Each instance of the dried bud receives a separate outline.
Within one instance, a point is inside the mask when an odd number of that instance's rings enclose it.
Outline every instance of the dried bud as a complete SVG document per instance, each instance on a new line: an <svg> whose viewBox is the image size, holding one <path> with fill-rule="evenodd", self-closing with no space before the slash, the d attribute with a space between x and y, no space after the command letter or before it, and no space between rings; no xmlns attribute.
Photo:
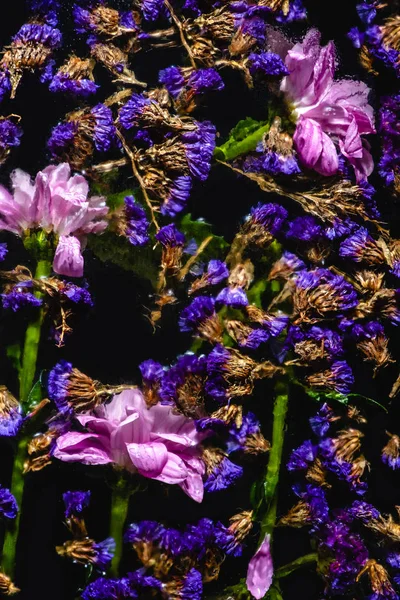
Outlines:
<svg viewBox="0 0 400 600"><path fill-rule="evenodd" d="M278 523L279 526L287 526L297 528L301 528L310 523L311 518L309 506L305 501L301 500L294 506L290 509L287 515L281 518Z"/></svg>
<svg viewBox="0 0 400 600"><path fill-rule="evenodd" d="M308 469L306 473L306 477L307 481L316 485L322 487L330 488L331 486L326 480L326 471L323 466L320 459L319 460L318 456Z"/></svg>
<svg viewBox="0 0 400 600"><path fill-rule="evenodd" d="M361 431L354 429L350 428L347 430L343 430L339 432L338 437L333 440L335 448L336 458L340 460L348 462L352 462L355 453L359 451L361 447L361 439L364 435Z"/></svg>
<svg viewBox="0 0 400 600"><path fill-rule="evenodd" d="M253 511L251 510L249 511L244 511L231 517L230 520L229 530L234 534L237 543L241 543L247 536L250 532L252 528L253 524Z"/></svg>
<svg viewBox="0 0 400 600"><path fill-rule="evenodd" d="M16 594L20 592L20 591L21 590L16 587L8 576L1 572L0 573L0 593L1 593L7 596L11 596Z"/></svg>
<svg viewBox="0 0 400 600"><path fill-rule="evenodd" d="M237 264L231 271L228 280L228 284L233 287L239 287L245 289L249 288L254 278L254 266L250 260L247 260L242 263Z"/></svg>
<svg viewBox="0 0 400 600"><path fill-rule="evenodd" d="M388 574L385 568L373 559L369 559L358 574L356 580L359 581L363 574L367 573L369 577L372 590L374 592L374 596L378 597L387 598L391 597L394 598L396 594L390 582Z"/></svg>

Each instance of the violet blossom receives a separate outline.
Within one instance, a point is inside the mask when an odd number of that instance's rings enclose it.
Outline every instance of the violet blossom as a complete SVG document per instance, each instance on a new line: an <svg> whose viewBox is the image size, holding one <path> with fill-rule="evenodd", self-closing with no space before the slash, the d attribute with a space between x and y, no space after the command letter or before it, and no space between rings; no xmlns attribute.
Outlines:
<svg viewBox="0 0 400 600"><path fill-rule="evenodd" d="M115 396L109 404L98 406L92 414L77 415L77 420L88 432L69 431L58 438L54 452L55 457L66 462L80 462L87 465L103 465L113 463L125 468L132 473L137 472L145 477L180 486L184 492L197 502L201 502L203 497L203 483L202 476L205 470L204 464L200 457L199 443L202 437L197 433L194 421L181 415L174 414L171 407L158 404L148 409L142 394L138 389L132 389Z"/></svg>
<svg viewBox="0 0 400 600"><path fill-rule="evenodd" d="M18 169L11 174L13 195L4 187L0 185L0 228L24 237L26 230L40 228L47 233L54 232L57 236L57 244L53 264L54 271L59 274L74 277L81 277L83 273L83 261L82 250L85 244L87 233L102 233L108 225L104 218L108 211L104 198L97 196L88 198L89 186L83 175L71 175L70 168L66 162L57 166L49 166L37 174L33 183L28 173Z"/></svg>
<svg viewBox="0 0 400 600"><path fill-rule="evenodd" d="M303 164L325 176L330 176L336 173L339 167L338 148L353 166L357 182L364 180L373 172L373 160L369 150L368 142L361 136L375 132L373 110L368 103L369 88L361 81L345 80L334 81L335 65L335 45L331 41L325 47L320 47L320 33L315 29L311 29L304 38L303 42L295 44L288 53L285 62L290 74L282 80L281 89L287 96L297 123L293 139L295 147Z"/></svg>

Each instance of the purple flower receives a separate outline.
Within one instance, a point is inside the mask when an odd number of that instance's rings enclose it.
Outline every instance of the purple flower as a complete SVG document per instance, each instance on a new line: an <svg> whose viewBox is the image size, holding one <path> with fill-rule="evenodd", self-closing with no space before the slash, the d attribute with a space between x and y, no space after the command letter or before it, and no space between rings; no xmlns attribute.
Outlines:
<svg viewBox="0 0 400 600"><path fill-rule="evenodd" d="M13 38L14 45L23 45L29 42L33 42L47 46L52 49L59 48L63 39L59 30L48 25L43 25L36 23L28 23L23 25Z"/></svg>
<svg viewBox="0 0 400 600"><path fill-rule="evenodd" d="M89 186L85 178L80 175L70 176L70 166L64 163L57 166L50 166L38 173L33 184L27 173L17 169L12 175L13 196L5 187L0 186L0 228L23 236L26 229L40 227L47 232L54 231L59 237L53 264L54 272L73 277L81 277L83 273L82 243L86 241L86 235L90 233L101 233L108 225L104 218L108 211L104 198L100 197L88 197Z"/></svg>
<svg viewBox="0 0 400 600"><path fill-rule="evenodd" d="M161 214L165 216L174 217L185 208L189 198L192 186L192 180L190 176L183 175L176 178L172 183L168 189L167 197L165 198L161 208Z"/></svg>
<svg viewBox="0 0 400 600"><path fill-rule="evenodd" d="M49 397L56 405L59 411L64 413L68 408L68 404L67 400L68 396L69 378L73 369L72 363L62 360L49 372L48 383L48 391Z"/></svg>
<svg viewBox="0 0 400 600"><path fill-rule="evenodd" d="M257 551L249 562L246 581L247 588L253 597L258 600L264 597L271 586L274 572L270 544L270 535L266 534L263 541Z"/></svg>
<svg viewBox="0 0 400 600"><path fill-rule="evenodd" d="M0 243L0 262L3 261L8 253L8 248L6 243Z"/></svg>
<svg viewBox="0 0 400 600"><path fill-rule="evenodd" d="M23 132L21 127L13 122L11 119L5 119L3 118L0 122L0 163L4 161L7 157L11 148L20 146L20 139L22 136Z"/></svg>
<svg viewBox="0 0 400 600"><path fill-rule="evenodd" d="M287 466L288 470L291 471L306 470L314 461L317 455L317 447L310 441L312 440L307 440L299 447L293 451L289 459Z"/></svg>
<svg viewBox="0 0 400 600"><path fill-rule="evenodd" d="M19 432L24 421L22 409L19 403L16 399L8 390L4 385L0 389L0 437L15 437Z"/></svg>
<svg viewBox="0 0 400 600"><path fill-rule="evenodd" d="M134 196L128 196L124 198L125 208L126 227L125 232L130 243L135 246L144 246L149 240L148 228L150 224L145 211L135 200Z"/></svg>
<svg viewBox="0 0 400 600"><path fill-rule="evenodd" d="M368 144L361 136L365 134L374 133L373 109L368 103L369 88L362 82L348 80L334 81L335 61L335 50L333 42L324 47L320 48L320 33L313 28L307 34L302 43L298 43L289 51L285 62L290 74L282 80L281 89L287 96L293 108L294 115L297 119L297 124L293 139L297 151L302 162L308 167L326 176L334 175L339 169L338 155L332 136L337 139L340 151L353 166L358 181L365 179L370 175L373 169L373 163Z"/></svg>
<svg viewBox="0 0 400 600"><path fill-rule="evenodd" d="M86 78L75 79L68 74L62 72L56 74L52 79L48 89L52 92L58 92L84 98L87 98L96 93L99 87L93 80Z"/></svg>
<svg viewBox="0 0 400 600"><path fill-rule="evenodd" d="M67 519L73 516L80 515L83 511L83 510L89 506L91 491L68 491L63 494L63 499L65 506L65 516Z"/></svg>
<svg viewBox="0 0 400 600"><path fill-rule="evenodd" d="M159 82L164 84L169 93L173 98L177 98L182 91L185 85L185 79L180 68L175 66L172 66L160 71L159 76Z"/></svg>
<svg viewBox="0 0 400 600"><path fill-rule="evenodd" d="M140 390L127 390L118 395L108 404L98 406L92 414L77 415L77 420L88 431L83 433L72 431L66 433L57 438L54 457L66 462L79 462L89 465L117 464L131 472L137 472L145 477L158 480L168 484L177 484L193 499L198 502L202 502L204 463L199 457L199 446L200 438L196 431L194 421L183 416L173 414L171 407L158 404L148 409Z"/></svg>
<svg viewBox="0 0 400 600"><path fill-rule="evenodd" d="M181 331L190 332L196 330L201 323L215 314L215 302L213 298L205 296L199 296L194 299L191 304L182 311L179 321L179 324Z"/></svg>
<svg viewBox="0 0 400 600"><path fill-rule="evenodd" d="M230 306L234 308L240 308L248 305L248 299L245 291L240 287L235 287L226 287L220 291L216 298L216 302L221 304L225 304L226 306Z"/></svg>
<svg viewBox="0 0 400 600"><path fill-rule="evenodd" d="M206 93L210 91L219 91L224 88L224 84L219 74L215 69L211 68L203 69L194 70L190 75L188 79L187 85L189 90L193 90L195 94L202 94Z"/></svg>
<svg viewBox="0 0 400 600"><path fill-rule="evenodd" d="M96 149L101 152L107 152L112 146L116 144L117 139L113 116L111 109L103 104L98 104L91 109L91 113L95 119L95 123L93 139Z"/></svg>
<svg viewBox="0 0 400 600"><path fill-rule="evenodd" d="M251 222L268 230L269 233L274 236L279 232L286 219L288 214L286 210L281 206L273 203L263 204L259 203L256 207L252 208L250 218Z"/></svg>
<svg viewBox="0 0 400 600"><path fill-rule="evenodd" d="M188 163L189 169L192 176L204 182L207 178L211 167L211 162L215 147L216 130L214 125L207 121L202 122L195 122L196 129L185 133L180 137L185 149L186 159Z"/></svg>
<svg viewBox="0 0 400 600"><path fill-rule="evenodd" d="M192 568L183 579L183 584L180 593L179 597L183 600L201 600L203 596L203 588L202 577L200 572L194 568Z"/></svg>
<svg viewBox="0 0 400 600"><path fill-rule="evenodd" d="M185 243L186 239L184 235L176 228L175 224L172 223L161 228L157 233L155 237L164 247L183 247Z"/></svg>
<svg viewBox="0 0 400 600"><path fill-rule="evenodd" d="M139 367L143 380L146 384L150 384L157 383L160 381L164 374L164 370L163 366L159 363L151 359L148 359L140 364Z"/></svg>
<svg viewBox="0 0 400 600"><path fill-rule="evenodd" d="M12 520L16 518L18 512L18 508L17 503L13 495L9 489L0 486L0 516L6 519Z"/></svg>
<svg viewBox="0 0 400 600"><path fill-rule="evenodd" d="M132 593L131 587L127 578L123 578L119 580L113 579L100 578L89 584L82 593L82 600L119 600L135 598L135 597Z"/></svg>
<svg viewBox="0 0 400 600"><path fill-rule="evenodd" d="M324 403L315 416L310 418L309 420L311 428L314 434L321 438L326 436L329 430L331 421L334 418L332 409L330 408L328 404Z"/></svg>
<svg viewBox="0 0 400 600"><path fill-rule="evenodd" d="M309 242L315 241L323 238L324 234L323 229L313 216L305 216L296 218L288 224L288 229L286 235L289 238L297 239L302 241Z"/></svg>
<svg viewBox="0 0 400 600"><path fill-rule="evenodd" d="M12 289L1 295L3 307L6 309L10 309L14 312L16 312L23 308L28 306L33 307L38 307L43 304L43 300L35 297L29 290L31 282L27 282L13 285Z"/></svg>
<svg viewBox="0 0 400 600"><path fill-rule="evenodd" d="M226 489L235 483L243 474L243 467L235 464L226 457L223 457L222 460L217 463L209 475L204 485L205 492L214 492Z"/></svg>
<svg viewBox="0 0 400 600"><path fill-rule="evenodd" d="M279 55L271 52L262 52L258 54L251 53L248 58L250 72L253 76L257 72L261 72L265 75L271 76L278 76L289 75L289 72L284 63Z"/></svg>

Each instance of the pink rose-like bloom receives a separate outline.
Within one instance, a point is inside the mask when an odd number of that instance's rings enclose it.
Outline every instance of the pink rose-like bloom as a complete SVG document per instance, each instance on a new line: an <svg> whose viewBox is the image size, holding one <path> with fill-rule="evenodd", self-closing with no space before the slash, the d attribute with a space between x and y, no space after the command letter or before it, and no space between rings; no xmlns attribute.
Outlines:
<svg viewBox="0 0 400 600"><path fill-rule="evenodd" d="M249 562L246 583L247 588L254 598L258 600L264 597L264 596L271 586L273 577L273 565L270 547L270 535L266 534L265 538L255 554Z"/></svg>
<svg viewBox="0 0 400 600"><path fill-rule="evenodd" d="M39 228L47 232L52 231L59 236L53 266L55 272L66 276L79 277L83 276L83 259L81 251L88 233L101 233L108 226L104 218L108 211L104 197L88 197L89 185L82 175L71 176L70 166L66 163L55 166L50 166L39 172L33 183L28 173L18 169L11 174L13 195L4 187L0 185L0 228L22 236L26 230Z"/></svg>
<svg viewBox="0 0 400 600"><path fill-rule="evenodd" d="M366 179L373 170L373 160L369 150L369 143L360 136L375 132L373 109L368 103L369 88L363 82L348 80L334 81L335 63L335 47L332 41L324 47L320 47L320 33L313 28L307 34L302 42L295 45L288 52L285 62L290 74L282 80L281 89L287 96L297 122L293 139L295 147L301 160L307 167L315 170L322 175L329 176L337 172L339 165L337 147L352 165L358 182Z"/></svg>
<svg viewBox="0 0 400 600"><path fill-rule="evenodd" d="M66 462L78 462L88 465L100 465L114 463L133 473L136 472L145 477L180 486L184 492L197 502L201 502L203 498L203 478L205 467L199 456L201 438L196 430L194 421L184 416L173 414L172 407L160 404L147 408L143 395L138 389L131 389L114 396L109 404L99 406L92 414L75 416L87 432L67 432L57 439L54 457Z"/></svg>

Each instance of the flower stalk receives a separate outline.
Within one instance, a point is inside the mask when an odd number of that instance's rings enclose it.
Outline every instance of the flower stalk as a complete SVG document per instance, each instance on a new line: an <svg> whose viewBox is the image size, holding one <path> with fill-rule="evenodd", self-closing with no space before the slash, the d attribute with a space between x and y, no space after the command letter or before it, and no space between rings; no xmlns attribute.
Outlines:
<svg viewBox="0 0 400 600"><path fill-rule="evenodd" d="M267 533L272 534L276 522L277 504L277 488L278 486L284 440L286 416L288 408L288 382L280 380L276 386L276 395L273 412L273 419L272 442L267 470L264 482L263 497L262 503L265 508L265 511L261 519L261 525L260 544Z"/></svg>
<svg viewBox="0 0 400 600"><path fill-rule="evenodd" d="M123 553L123 545L124 527L128 514L130 498L134 491L127 491L124 485L117 485L112 492L110 522L110 536L115 540L115 552L111 564L109 572L110 576L117 578L119 574L119 569Z"/></svg>
<svg viewBox="0 0 400 600"><path fill-rule="evenodd" d="M18 540L24 489L24 465L26 457L26 448L29 440L27 436L21 435L17 445L13 465L10 489L16 500L19 509L15 520L11 527L7 528L5 533L2 556L2 569L13 581L16 567L15 560ZM23 406L27 404L34 380L36 372L38 353L44 316L44 307L40 307L38 315L27 327L22 357L22 364L20 374L20 401ZM39 260L35 272L35 279L46 277L51 273L51 263L47 260ZM35 294L38 299L42 297L42 292L36 290Z"/></svg>

